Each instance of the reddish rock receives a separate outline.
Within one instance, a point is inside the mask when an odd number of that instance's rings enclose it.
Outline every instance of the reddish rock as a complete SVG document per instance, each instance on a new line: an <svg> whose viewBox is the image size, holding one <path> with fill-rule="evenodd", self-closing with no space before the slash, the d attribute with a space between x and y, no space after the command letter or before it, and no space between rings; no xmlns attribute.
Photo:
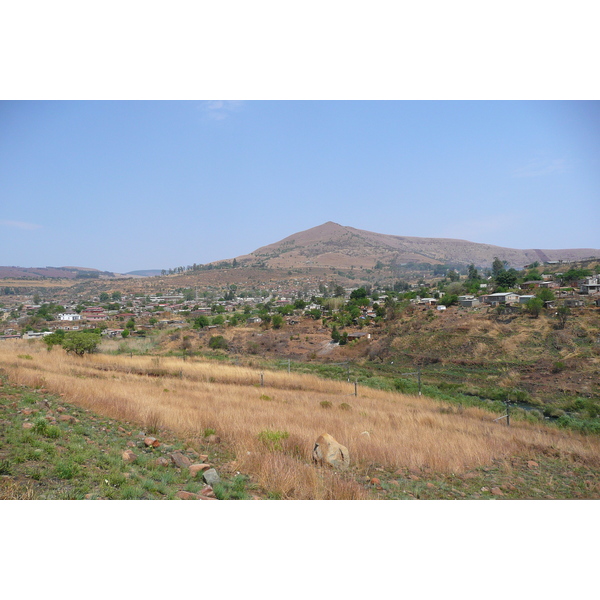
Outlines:
<svg viewBox="0 0 600 600"><path fill-rule="evenodd" d="M372 479L371 477L370 483L377 486L381 483L379 478L373 477Z"/></svg>
<svg viewBox="0 0 600 600"><path fill-rule="evenodd" d="M200 472L203 472L211 468L211 464L200 464L196 463L189 466L189 469L190 475L195 476Z"/></svg>
<svg viewBox="0 0 600 600"><path fill-rule="evenodd" d="M199 455L192 447L186 449L186 453L191 455L198 459Z"/></svg>
<svg viewBox="0 0 600 600"><path fill-rule="evenodd" d="M431 488L435 488L435 485L430 482L429 481L426 485L427 487L433 489Z"/></svg>
<svg viewBox="0 0 600 600"><path fill-rule="evenodd" d="M190 459L178 452L170 454L170 458L175 465L180 468L188 468L192 464Z"/></svg>
<svg viewBox="0 0 600 600"><path fill-rule="evenodd" d="M136 443L132 441L128 441L126 445L129 447L136 447Z"/></svg>
<svg viewBox="0 0 600 600"><path fill-rule="evenodd" d="M28 422L24 422L22 426L23 429L31 429L33 428L33 424Z"/></svg>
<svg viewBox="0 0 600 600"><path fill-rule="evenodd" d="M171 464L169 460L167 458L163 457L158 457L154 462L155 465L158 466L168 466Z"/></svg>
<svg viewBox="0 0 600 600"><path fill-rule="evenodd" d="M130 463L135 461L137 457L131 450L125 450L122 454L122 458L125 462L129 462Z"/></svg>
<svg viewBox="0 0 600 600"><path fill-rule="evenodd" d="M118 428L117 428L119 432L125 433L126 432L125 429L119 426Z"/></svg>
<svg viewBox="0 0 600 600"><path fill-rule="evenodd" d="M61 414L58 418L58 421L65 422L74 423L76 420L74 416Z"/></svg>
<svg viewBox="0 0 600 600"><path fill-rule="evenodd" d="M185 491L179 491L176 493L176 497L183 500L193 500L198 499L198 495L195 494L191 492Z"/></svg>
<svg viewBox="0 0 600 600"><path fill-rule="evenodd" d="M530 460L527 463L528 467L531 468L539 467L539 465L536 461Z"/></svg>
<svg viewBox="0 0 600 600"><path fill-rule="evenodd" d="M399 487L400 485L400 483L399 482L395 480L391 480L391 482L390 483L395 486Z"/></svg>
<svg viewBox="0 0 600 600"><path fill-rule="evenodd" d="M494 487L491 489L491 493L494 495L498 496L502 496L504 495L500 487Z"/></svg>
<svg viewBox="0 0 600 600"><path fill-rule="evenodd" d="M410 475L409 478L410 480L419 481L420 481L421 478L419 476L415 475Z"/></svg>
<svg viewBox="0 0 600 600"><path fill-rule="evenodd" d="M220 443L221 440L219 436L214 434L212 434L205 438L205 442L209 443L214 444Z"/></svg>
<svg viewBox="0 0 600 600"><path fill-rule="evenodd" d="M199 460L203 463L205 463L208 459L208 455L204 455L202 454L198 456Z"/></svg>
<svg viewBox="0 0 600 600"><path fill-rule="evenodd" d="M22 412L23 415L31 415L34 411L31 409L23 409Z"/></svg>
<svg viewBox="0 0 600 600"><path fill-rule="evenodd" d="M60 406L56 408L57 411L61 413L66 412L66 409L64 407L60 407Z"/></svg>
<svg viewBox="0 0 600 600"><path fill-rule="evenodd" d="M148 437L144 438L144 444L148 447L153 447L155 448L160 446L160 443L156 438L152 437Z"/></svg>
<svg viewBox="0 0 600 600"><path fill-rule="evenodd" d="M207 485L199 492L199 496L204 497L212 498L216 498L216 496L211 485Z"/></svg>

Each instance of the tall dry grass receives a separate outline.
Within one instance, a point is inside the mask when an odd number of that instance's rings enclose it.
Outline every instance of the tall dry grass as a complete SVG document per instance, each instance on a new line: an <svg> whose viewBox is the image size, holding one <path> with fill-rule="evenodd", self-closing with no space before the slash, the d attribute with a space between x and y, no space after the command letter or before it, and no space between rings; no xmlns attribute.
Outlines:
<svg viewBox="0 0 600 600"><path fill-rule="evenodd" d="M314 376L272 371L264 371L264 386L260 386L261 372L250 368L224 365L196 359L94 355L79 357L67 355L60 347L48 352L40 342L7 341L0 344L0 362L12 382L46 389L62 395L70 402L108 416L138 423L143 427L165 427L192 441L203 437L205 429L214 429L233 450L238 470L252 474L267 489L283 498L362 498L365 494L353 478L366 474L374 465L393 470L427 468L437 472L457 473L532 449L551 448L553 452L574 453L591 461L600 457L600 442L593 438L516 421L509 428L493 422L493 415L476 408L454 411L431 399L361 388L354 398L350 384L320 379ZM336 473L313 466L311 456L314 440L325 431L349 448L352 464L351 473ZM264 430L288 432L279 449L266 447L258 435ZM350 405L350 409L342 410L341 404ZM26 353L32 358L19 358Z"/></svg>

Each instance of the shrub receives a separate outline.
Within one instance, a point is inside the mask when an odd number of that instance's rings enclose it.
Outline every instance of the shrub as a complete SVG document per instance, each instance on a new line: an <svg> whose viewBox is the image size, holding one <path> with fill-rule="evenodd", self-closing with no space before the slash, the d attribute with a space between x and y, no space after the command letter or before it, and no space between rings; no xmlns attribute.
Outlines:
<svg viewBox="0 0 600 600"><path fill-rule="evenodd" d="M324 400L326 401L320 401L320 406L325 409L328 409L332 407L332 403L329 401Z"/></svg>
<svg viewBox="0 0 600 600"><path fill-rule="evenodd" d="M347 403L341 403L339 406L340 409L346 411L347 411L351 410L351 406Z"/></svg>
<svg viewBox="0 0 600 600"><path fill-rule="evenodd" d="M210 339L208 344L211 349L215 350L219 349L228 350L228 344L226 340L225 340L223 336L219 335L220 336L212 336Z"/></svg>
<svg viewBox="0 0 600 600"><path fill-rule="evenodd" d="M552 371L552 373L559 373L563 371L567 368L567 366L564 362L560 361L558 361L553 364Z"/></svg>
<svg viewBox="0 0 600 600"><path fill-rule="evenodd" d="M289 437L289 432L285 431L263 430L258 435L258 439L271 451L282 451L283 449L282 443L281 441Z"/></svg>

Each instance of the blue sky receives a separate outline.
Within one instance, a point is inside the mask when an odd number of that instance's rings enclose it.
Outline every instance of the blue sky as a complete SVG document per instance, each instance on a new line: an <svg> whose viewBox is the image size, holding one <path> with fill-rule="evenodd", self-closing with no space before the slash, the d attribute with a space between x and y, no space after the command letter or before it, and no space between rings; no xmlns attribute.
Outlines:
<svg viewBox="0 0 600 600"><path fill-rule="evenodd" d="M0 103L0 264L26 267L75 265L119 272L202 263L235 257L327 221L386 234L457 238L516 248L600 247L600 101L20 101L4 101Z"/></svg>

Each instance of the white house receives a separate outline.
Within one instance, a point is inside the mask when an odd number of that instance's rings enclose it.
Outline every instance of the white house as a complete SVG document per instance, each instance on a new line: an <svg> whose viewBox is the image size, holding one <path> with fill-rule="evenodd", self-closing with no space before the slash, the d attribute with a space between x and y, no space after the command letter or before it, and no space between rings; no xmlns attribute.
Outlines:
<svg viewBox="0 0 600 600"><path fill-rule="evenodd" d="M59 314L58 315L58 319L62 321L72 321L81 320L82 317L79 314L75 313L61 313Z"/></svg>

